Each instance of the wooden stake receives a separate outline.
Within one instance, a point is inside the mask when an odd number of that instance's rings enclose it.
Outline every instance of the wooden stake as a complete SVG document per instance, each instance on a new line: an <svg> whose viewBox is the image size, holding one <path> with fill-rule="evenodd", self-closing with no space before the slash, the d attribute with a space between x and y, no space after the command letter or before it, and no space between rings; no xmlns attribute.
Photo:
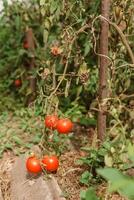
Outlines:
<svg viewBox="0 0 134 200"><path fill-rule="evenodd" d="M26 103L28 105L35 99L36 93L36 80L35 76L34 78L32 74L35 69L35 59L34 55L35 45L34 35L32 29L30 28L28 28L25 34L25 42L27 43L29 54L30 52L30 61L29 70L30 74L29 81L30 94L28 96Z"/></svg>
<svg viewBox="0 0 134 200"><path fill-rule="evenodd" d="M105 102L105 100L107 97L107 72L108 60L105 56L109 56L108 55L108 36L109 26L108 22L102 19L101 20L101 25L100 42L100 54L105 55L100 57L99 62L100 62L99 73L99 105L98 122L98 139L102 141L103 141L106 133L106 114L107 106ZM102 0L101 3L101 15L108 19L109 19L110 1L111 0Z"/></svg>

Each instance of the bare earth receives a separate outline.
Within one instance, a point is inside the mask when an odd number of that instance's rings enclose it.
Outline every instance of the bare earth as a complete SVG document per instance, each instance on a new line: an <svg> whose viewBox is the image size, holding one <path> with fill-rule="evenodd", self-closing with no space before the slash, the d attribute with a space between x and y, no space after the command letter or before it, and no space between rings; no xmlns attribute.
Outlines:
<svg viewBox="0 0 134 200"><path fill-rule="evenodd" d="M85 137L89 138L89 136L91 137L93 133L92 129L85 132L84 129L80 129L78 126L75 131L76 131L77 137L77 141L73 143L72 144L72 150L61 155L60 160L60 166L57 172L57 173L52 174L56 179L62 191L62 195L68 200L80 200L80 192L82 189L86 189L86 187L80 184L79 181L81 175L83 171L83 167L79 166L75 162L80 156L84 154L84 152L80 151L80 148L78 147L82 145L76 145L79 137L80 144L81 142L81 138ZM13 152L8 150L4 152L3 156L0 161L0 184L1 188L0 193L0 200L12 200L11 197L10 189L11 183L11 171L16 157ZM99 186L96 191L98 196L105 200L126 200L117 194L111 194L113 195L108 194L107 189L107 185L108 184L104 183L100 185ZM7 134L7 126L8 128L8 132L10 132L10 130L15 131L16 134L20 135L21 129L20 131L19 120L13 119L12 115L9 119L1 124L1 130L5 131L5 134ZM26 136L27 134L25 133L24 141L27 140ZM44 176L43 173L42 176Z"/></svg>

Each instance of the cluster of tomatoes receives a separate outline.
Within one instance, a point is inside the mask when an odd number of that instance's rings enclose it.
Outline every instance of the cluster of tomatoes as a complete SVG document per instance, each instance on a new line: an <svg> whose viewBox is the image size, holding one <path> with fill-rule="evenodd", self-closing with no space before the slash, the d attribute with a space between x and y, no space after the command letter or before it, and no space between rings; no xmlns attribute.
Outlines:
<svg viewBox="0 0 134 200"><path fill-rule="evenodd" d="M46 115L45 122L45 126L50 129L53 130L57 130L58 132L58 133L62 134L66 134L70 132L71 132L72 128L73 128L73 124L70 119L66 118L59 119L57 116L58 115L48 115L47 117Z"/></svg>
<svg viewBox="0 0 134 200"><path fill-rule="evenodd" d="M48 156L48 155L43 157L43 159L38 159L35 155L30 157L29 157L26 162L26 167L28 171L28 172L32 173L36 173L34 174L42 172L44 170L51 172L57 171L57 170L59 166L59 161L57 157L58 156L52 155L54 156Z"/></svg>
<svg viewBox="0 0 134 200"><path fill-rule="evenodd" d="M39 159L34 155L30 157L29 157L26 162L26 167L28 171L28 172L33 173L39 173L43 171L44 170L49 171L47 172L52 172L57 171L57 170L59 166L59 161L56 155L47 155L42 158L44 159ZM52 130L56 130L61 134L65 134L70 133L73 127L73 123L67 118L60 119L56 116L58 115L47 115L44 122L45 123L45 127L50 129Z"/></svg>

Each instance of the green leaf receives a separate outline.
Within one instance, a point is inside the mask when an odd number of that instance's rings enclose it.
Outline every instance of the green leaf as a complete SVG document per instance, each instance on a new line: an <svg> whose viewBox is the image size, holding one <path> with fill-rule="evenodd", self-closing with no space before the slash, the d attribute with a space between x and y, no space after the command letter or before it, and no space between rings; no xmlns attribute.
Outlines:
<svg viewBox="0 0 134 200"><path fill-rule="evenodd" d="M45 0L40 0L40 6L42 6L46 4Z"/></svg>
<svg viewBox="0 0 134 200"><path fill-rule="evenodd" d="M130 177L123 174L118 170L113 168L105 168L103 169L98 169L97 172L99 174L108 181L110 182L109 192L110 190L110 192L117 191L122 195L130 199L131 200L133 200L134 198L134 178L130 178Z"/></svg>
<svg viewBox="0 0 134 200"><path fill-rule="evenodd" d="M91 44L88 42L85 43L84 56L88 56L87 55L89 52L91 48Z"/></svg>
<svg viewBox="0 0 134 200"><path fill-rule="evenodd" d="M85 200L86 195L86 191L84 190L83 189L80 193L80 198L81 200Z"/></svg>
<svg viewBox="0 0 134 200"><path fill-rule="evenodd" d="M26 50L22 49L20 49L18 53L19 55L20 56L24 56L22 55L26 54Z"/></svg>
<svg viewBox="0 0 134 200"><path fill-rule="evenodd" d="M21 145L23 145L23 141L17 136L14 135L12 138L16 144Z"/></svg>
<svg viewBox="0 0 134 200"><path fill-rule="evenodd" d="M81 149L90 153L92 149L91 147L81 147Z"/></svg>
<svg viewBox="0 0 134 200"><path fill-rule="evenodd" d="M25 146L25 147L30 149L30 148L34 145L30 143L26 143Z"/></svg>
<svg viewBox="0 0 134 200"><path fill-rule="evenodd" d="M39 135L37 135L32 139L32 143L37 144L40 142L41 138Z"/></svg>
<svg viewBox="0 0 134 200"><path fill-rule="evenodd" d="M3 6L5 7L5 10L8 6L8 1L6 0L1 1L3 2Z"/></svg>
<svg viewBox="0 0 134 200"><path fill-rule="evenodd" d="M90 126L95 126L97 122L96 123L96 119L92 118L86 118L82 117L84 118L80 118L80 123L81 125Z"/></svg>
<svg viewBox="0 0 134 200"><path fill-rule="evenodd" d="M134 163L134 145L130 143L129 143L127 148L128 154L129 159Z"/></svg>
<svg viewBox="0 0 134 200"><path fill-rule="evenodd" d="M85 200L98 200L98 199L93 188L89 188L86 192L86 196Z"/></svg>
<svg viewBox="0 0 134 200"><path fill-rule="evenodd" d="M89 181L91 178L91 173L88 172L90 171L86 171L81 175L80 182L81 183L87 185L89 185Z"/></svg>
<svg viewBox="0 0 134 200"><path fill-rule="evenodd" d="M69 93L70 85L70 81L67 80L66 82L65 91L65 98L68 97Z"/></svg>
<svg viewBox="0 0 134 200"><path fill-rule="evenodd" d="M5 148L10 149L12 150L13 148L12 144L8 143L6 143L5 146Z"/></svg>
<svg viewBox="0 0 134 200"><path fill-rule="evenodd" d="M16 16L15 21L16 29L19 30L20 26L20 17L18 16Z"/></svg>
<svg viewBox="0 0 134 200"><path fill-rule="evenodd" d="M43 7L41 7L40 11L42 16L45 16L46 14L46 9Z"/></svg>
<svg viewBox="0 0 134 200"><path fill-rule="evenodd" d="M59 136L56 131L55 133L54 131L53 140L55 142L59 142L60 140Z"/></svg>
<svg viewBox="0 0 134 200"><path fill-rule="evenodd" d="M44 44L46 44L48 40L48 36L49 34L48 30L44 29L43 34L43 38Z"/></svg>
<svg viewBox="0 0 134 200"><path fill-rule="evenodd" d="M57 10L58 6L57 2L55 0L51 2L50 11L51 15L52 14Z"/></svg>
<svg viewBox="0 0 134 200"><path fill-rule="evenodd" d="M92 160L88 158L80 158L79 160L83 162L83 164L85 164L90 165L92 162Z"/></svg>
<svg viewBox="0 0 134 200"><path fill-rule="evenodd" d="M81 85L77 87L77 96L76 94L77 98L78 98L82 92L83 87L81 86L83 85Z"/></svg>
<svg viewBox="0 0 134 200"><path fill-rule="evenodd" d="M99 200L97 197L93 188L89 188L87 191L83 190L81 191L80 195L80 199L83 200Z"/></svg>
<svg viewBox="0 0 134 200"><path fill-rule="evenodd" d="M116 180L122 179L123 175L121 174L122 173L117 170L118 169L110 168L106 168L104 169L99 169L98 168L97 173L103 177L108 181L113 182Z"/></svg>

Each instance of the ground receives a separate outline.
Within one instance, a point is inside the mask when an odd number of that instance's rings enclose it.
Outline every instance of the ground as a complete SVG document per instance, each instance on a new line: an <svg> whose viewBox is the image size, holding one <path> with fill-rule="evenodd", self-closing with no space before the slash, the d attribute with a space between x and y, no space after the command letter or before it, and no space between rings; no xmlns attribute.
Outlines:
<svg viewBox="0 0 134 200"><path fill-rule="evenodd" d="M40 117L36 117L30 116L28 120L24 119L25 113L23 109L22 116L11 113L5 113L0 117L1 125L1 143L0 141L1 149L1 153L0 168L0 179L1 191L3 196L5 200L10 200L10 182L11 178L9 173L13 165L15 157L22 153L26 153L26 151L29 151L28 148L30 149L30 143L34 138L35 142L31 145L37 145L38 138L39 134L39 131L43 129L44 124ZM80 199L79 195L81 190L86 188L84 185L80 184L79 180L84 169L83 166L77 164L77 160L84 155L80 148L85 141L89 141L90 145L93 137L94 131L92 128L86 128L76 125L74 131L75 136L73 140L69 141L70 150L63 153L60 157L60 166L58 170L54 175L56 177L57 181L63 192L67 200L78 200ZM106 200L124 200L124 198L121 198L118 194L114 194L110 195L107 191L108 186L105 182L97 186L96 190L99 197Z"/></svg>

